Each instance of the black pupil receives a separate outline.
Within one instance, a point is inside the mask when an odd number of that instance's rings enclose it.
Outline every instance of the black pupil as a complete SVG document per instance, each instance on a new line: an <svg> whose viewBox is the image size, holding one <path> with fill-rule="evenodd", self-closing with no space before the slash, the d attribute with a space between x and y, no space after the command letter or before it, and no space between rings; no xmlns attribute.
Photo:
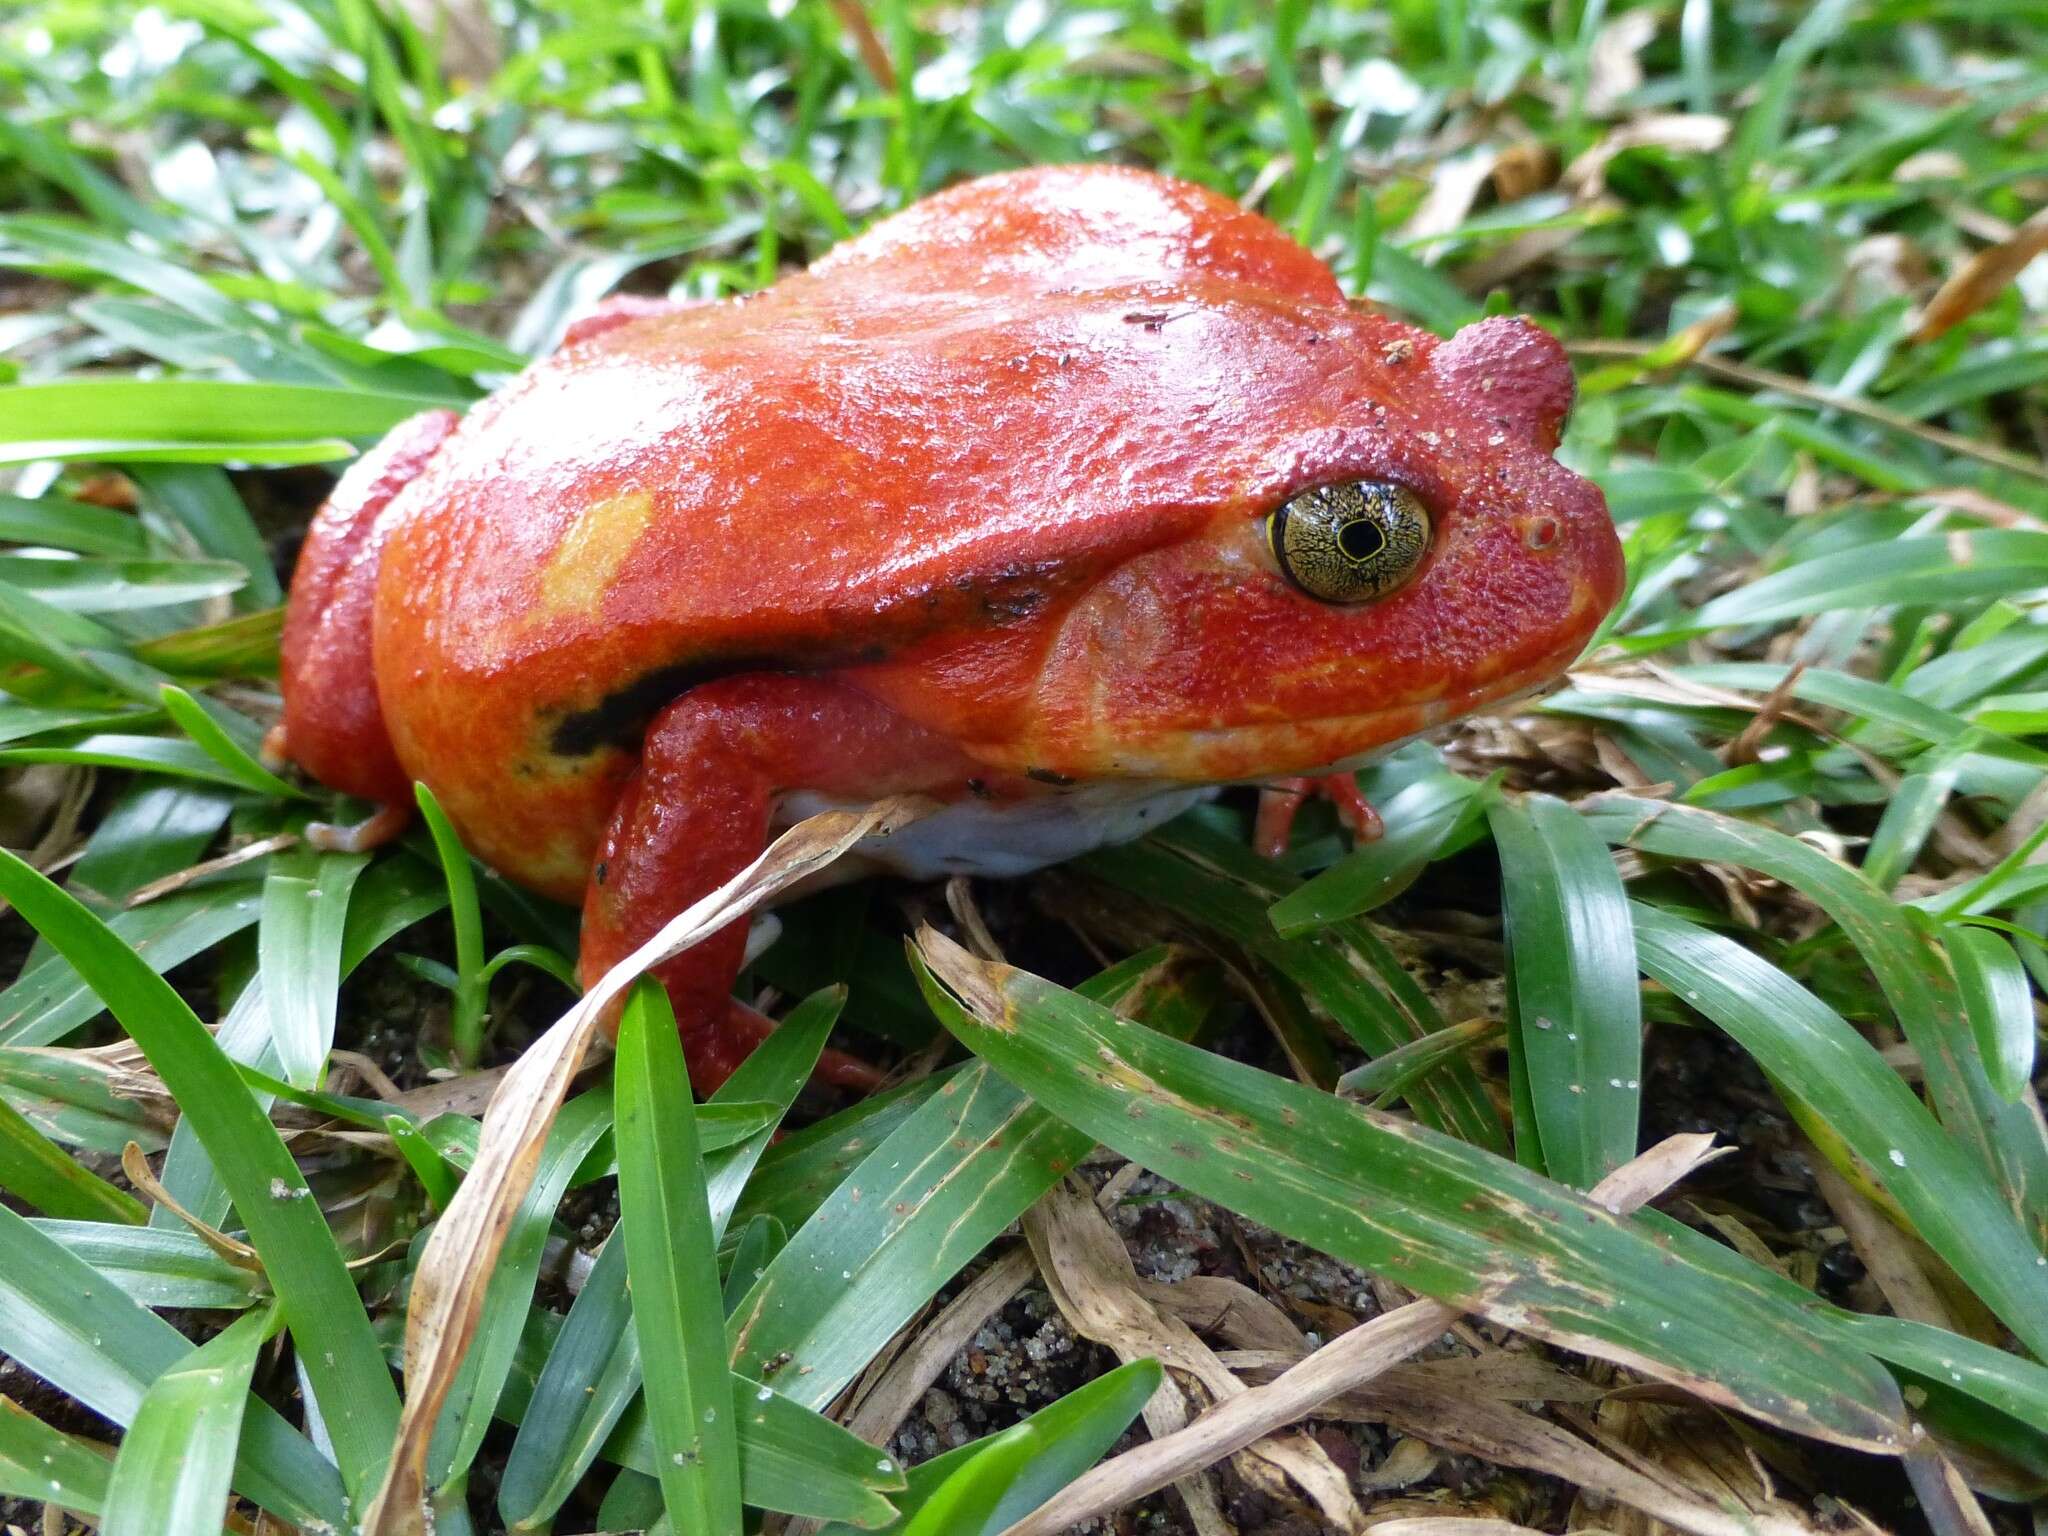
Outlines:
<svg viewBox="0 0 2048 1536"><path fill-rule="evenodd" d="M1363 562L1379 554L1386 546L1386 533L1377 521L1369 518L1357 518L1345 524L1338 532L1337 541L1339 549L1346 558L1354 562Z"/></svg>

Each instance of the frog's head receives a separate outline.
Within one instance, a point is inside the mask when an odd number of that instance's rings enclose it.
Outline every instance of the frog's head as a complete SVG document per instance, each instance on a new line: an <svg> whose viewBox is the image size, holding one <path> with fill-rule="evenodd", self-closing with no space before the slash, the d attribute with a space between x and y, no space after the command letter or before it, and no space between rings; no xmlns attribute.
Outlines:
<svg viewBox="0 0 2048 1536"><path fill-rule="evenodd" d="M1622 552L1600 491L1553 458L1574 391L1569 363L1558 341L1525 319L1491 318L1445 341L1373 315L1327 339L1293 385L1266 376L1265 398L1278 403L1270 434L1196 534L1123 563L1067 611L1038 669L1034 738L1041 755L1085 772L1218 780L1270 776L1345 762L1553 680L1577 657L1623 588Z"/></svg>

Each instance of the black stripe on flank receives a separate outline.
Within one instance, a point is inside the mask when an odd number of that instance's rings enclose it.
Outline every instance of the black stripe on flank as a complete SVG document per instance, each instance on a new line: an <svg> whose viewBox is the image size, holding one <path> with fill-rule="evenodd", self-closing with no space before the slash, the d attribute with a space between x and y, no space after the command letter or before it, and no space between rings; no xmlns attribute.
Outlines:
<svg viewBox="0 0 2048 1536"><path fill-rule="evenodd" d="M608 746L638 752L651 718L682 694L717 679L748 672L788 670L784 662L755 655L699 659L655 668L603 697L596 705L560 716L547 737L550 752L561 757L584 757Z"/></svg>

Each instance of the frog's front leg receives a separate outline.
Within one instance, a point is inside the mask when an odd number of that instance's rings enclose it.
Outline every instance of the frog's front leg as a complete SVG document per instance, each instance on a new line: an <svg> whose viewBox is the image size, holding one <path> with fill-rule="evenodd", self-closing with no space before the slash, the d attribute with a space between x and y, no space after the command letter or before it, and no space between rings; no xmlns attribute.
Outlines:
<svg viewBox="0 0 2048 1536"><path fill-rule="evenodd" d="M788 674L749 674L706 684L682 696L658 715L647 732L638 770L621 795L591 871L584 906L579 973L586 988L688 906L725 882L760 854L768 839L777 802L786 792L810 790L837 800L870 800L897 793L956 791L978 772L975 764L951 742L831 678ZM729 995L743 958L747 924L740 919L654 970L672 999L694 1083L703 1092L723 1082L774 1025ZM872 1088L879 1077L871 1067L841 1053L827 1052L819 1075L847 1086Z"/></svg>
<svg viewBox="0 0 2048 1536"><path fill-rule="evenodd" d="M268 755L293 761L327 786L379 804L379 812L355 827L311 826L307 836L321 846L361 851L402 832L413 806L411 781L399 763L385 725L371 655L379 561L390 510L399 493L417 477L459 422L455 412L433 409L402 422L344 473L311 524L294 573L281 642L282 721L265 743Z"/></svg>

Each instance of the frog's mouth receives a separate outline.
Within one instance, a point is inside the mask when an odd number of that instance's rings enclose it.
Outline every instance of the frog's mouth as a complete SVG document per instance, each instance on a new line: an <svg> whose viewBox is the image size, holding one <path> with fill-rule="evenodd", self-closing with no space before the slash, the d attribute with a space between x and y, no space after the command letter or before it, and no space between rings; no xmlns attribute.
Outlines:
<svg viewBox="0 0 2048 1536"><path fill-rule="evenodd" d="M1577 656L1576 649L1568 655L1551 658L1466 691L1435 699L1410 701L1369 710L1272 723L1251 723L1163 732L1149 739L1126 732L1110 746L1111 764L1098 771L1120 777L1194 783L1252 783L1292 775L1355 771L1413 740L1435 735L1466 719L1510 708L1548 691Z"/></svg>

